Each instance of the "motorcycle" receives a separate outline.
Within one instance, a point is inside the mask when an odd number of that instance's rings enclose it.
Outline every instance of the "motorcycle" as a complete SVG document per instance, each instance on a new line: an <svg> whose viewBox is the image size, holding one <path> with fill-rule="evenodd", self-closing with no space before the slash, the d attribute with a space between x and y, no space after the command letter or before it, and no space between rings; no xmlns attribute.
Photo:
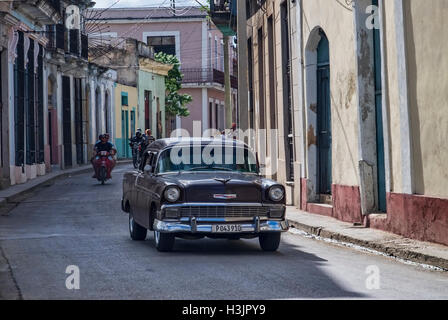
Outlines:
<svg viewBox="0 0 448 320"><path fill-rule="evenodd" d="M141 162L141 158L142 144L141 142L137 143L138 142L135 142L131 144L132 150L133 161L133 165L135 169L139 168Z"/></svg>
<svg viewBox="0 0 448 320"><path fill-rule="evenodd" d="M101 184L104 185L106 181L110 179L110 175L113 168L113 160L110 159L111 155L112 154L107 151L103 151L99 152L94 161L94 165L96 176L96 177Z"/></svg>

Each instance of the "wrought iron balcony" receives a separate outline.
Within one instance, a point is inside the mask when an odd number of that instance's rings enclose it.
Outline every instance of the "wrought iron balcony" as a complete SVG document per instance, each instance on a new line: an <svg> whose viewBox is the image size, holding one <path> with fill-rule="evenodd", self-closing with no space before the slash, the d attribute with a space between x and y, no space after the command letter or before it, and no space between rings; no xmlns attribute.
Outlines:
<svg viewBox="0 0 448 320"><path fill-rule="evenodd" d="M80 35L79 30L69 30L69 53L73 55L78 56L80 55Z"/></svg>
<svg viewBox="0 0 448 320"><path fill-rule="evenodd" d="M47 31L47 34L49 41L47 45L47 50L55 50L59 49L63 51L65 50L65 35L66 31L65 27L61 24L56 24L58 25L49 25L46 27Z"/></svg>
<svg viewBox="0 0 448 320"><path fill-rule="evenodd" d="M210 0L210 17L213 22L222 33L226 36L233 36L236 34L237 10L237 0Z"/></svg>
<svg viewBox="0 0 448 320"><path fill-rule="evenodd" d="M195 84L200 85L209 85L218 84L224 86L225 84L225 75L222 71L214 69L208 68L204 69L200 68L191 68L187 69L182 69L181 71L184 75L182 83L191 85ZM231 87L237 90L238 86L238 82L237 77L231 75Z"/></svg>
<svg viewBox="0 0 448 320"><path fill-rule="evenodd" d="M88 60L88 37L87 35L82 33L81 36L81 58Z"/></svg>
<svg viewBox="0 0 448 320"><path fill-rule="evenodd" d="M88 36L78 30L68 30L61 24L56 25L50 25L46 27L49 40L47 46L47 50L52 51L62 51L59 53L68 53L74 56L80 57L88 61Z"/></svg>

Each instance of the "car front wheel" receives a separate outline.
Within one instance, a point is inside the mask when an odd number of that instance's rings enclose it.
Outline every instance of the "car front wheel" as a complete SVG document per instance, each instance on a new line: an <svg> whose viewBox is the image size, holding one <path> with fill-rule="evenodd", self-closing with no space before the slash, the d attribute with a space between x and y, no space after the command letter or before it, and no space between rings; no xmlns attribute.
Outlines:
<svg viewBox="0 0 448 320"><path fill-rule="evenodd" d="M131 213L129 216L129 226L130 236L132 240L137 241L143 241L146 239L147 233L147 229L139 225L135 220L132 215Z"/></svg>
<svg viewBox="0 0 448 320"><path fill-rule="evenodd" d="M263 251L272 252L276 251L279 247L281 238L281 233L267 233L265 234L260 234L259 238L259 242L261 247Z"/></svg>
<svg viewBox="0 0 448 320"><path fill-rule="evenodd" d="M172 251L174 245L175 239L174 235L165 233L162 233L158 231L154 231L154 237L155 241L156 249L161 252L167 252Z"/></svg>

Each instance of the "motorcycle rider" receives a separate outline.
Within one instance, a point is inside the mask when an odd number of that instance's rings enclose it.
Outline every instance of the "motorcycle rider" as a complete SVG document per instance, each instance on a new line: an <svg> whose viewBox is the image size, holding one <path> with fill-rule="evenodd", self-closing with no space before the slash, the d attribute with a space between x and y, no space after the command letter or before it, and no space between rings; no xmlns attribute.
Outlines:
<svg viewBox="0 0 448 320"><path fill-rule="evenodd" d="M134 153L134 145L137 144L137 145L141 143L143 144L144 142L144 136L142 135L142 131L139 127L136 132L135 136L129 139L130 141L129 145L130 145L133 155Z"/></svg>
<svg viewBox="0 0 448 320"><path fill-rule="evenodd" d="M136 132L134 137L130 138L130 145L132 149L134 143L139 143L143 142L144 138L142 134L142 131L139 127Z"/></svg>
<svg viewBox="0 0 448 320"><path fill-rule="evenodd" d="M144 152L149 145L153 142L155 141L155 139L152 135L152 133L151 129L146 129L145 132L144 136L143 134L142 152Z"/></svg>
<svg viewBox="0 0 448 320"><path fill-rule="evenodd" d="M108 133L107 133L100 136L100 141L95 144L94 148L94 152L95 158L99 155L100 152L104 151L109 152L109 159L112 163L112 167L110 171L112 171L116 164L114 157L117 151L114 145L110 142L109 141L110 137ZM93 178L96 178L96 174L95 163L93 160L92 162L94 169L94 174ZM106 177L111 180L111 175L110 174Z"/></svg>

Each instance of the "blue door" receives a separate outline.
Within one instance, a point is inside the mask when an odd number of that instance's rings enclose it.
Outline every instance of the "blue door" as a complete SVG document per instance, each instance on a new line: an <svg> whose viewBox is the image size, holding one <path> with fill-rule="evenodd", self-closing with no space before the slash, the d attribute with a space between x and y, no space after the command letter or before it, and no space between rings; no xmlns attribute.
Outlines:
<svg viewBox="0 0 448 320"><path fill-rule="evenodd" d="M330 72L329 43L327 38L323 32L321 32L321 39L317 51L317 133L318 171L318 192L321 194L331 194L332 176L332 138L331 117Z"/></svg>
<svg viewBox="0 0 448 320"><path fill-rule="evenodd" d="M377 175L378 187L377 185L378 193L378 210L381 212L386 212L386 194L385 171L384 144L382 105L382 85L381 70L382 62L381 60L380 29L374 29L374 38L375 82L375 99L376 121L376 131L377 153ZM371 4L378 6L378 0L373 0Z"/></svg>

